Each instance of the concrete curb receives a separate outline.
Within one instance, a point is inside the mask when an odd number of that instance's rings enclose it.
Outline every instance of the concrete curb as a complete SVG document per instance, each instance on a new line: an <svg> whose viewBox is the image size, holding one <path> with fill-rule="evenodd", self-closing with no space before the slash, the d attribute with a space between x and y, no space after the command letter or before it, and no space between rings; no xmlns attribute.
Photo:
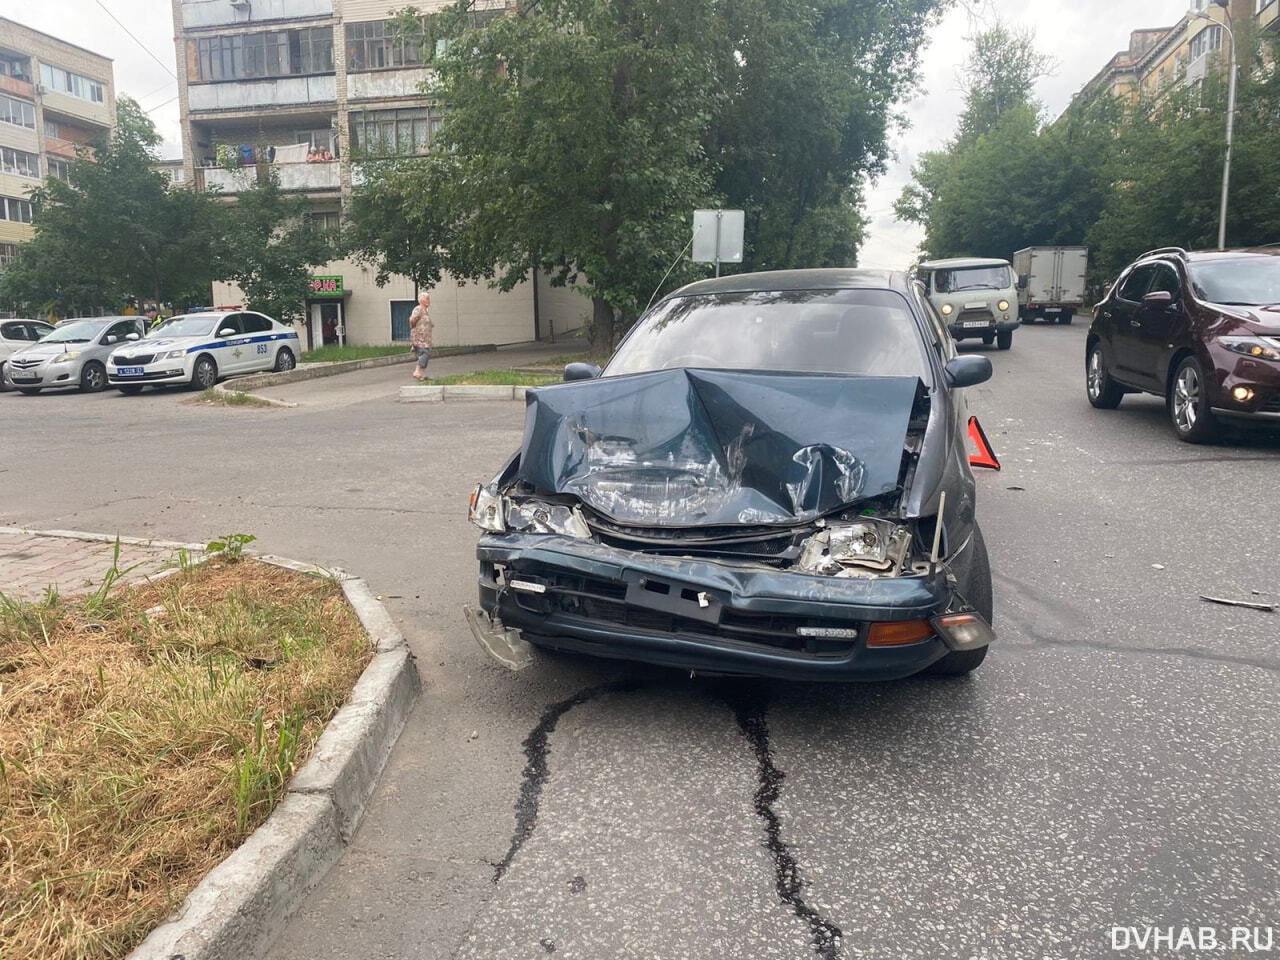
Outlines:
<svg viewBox="0 0 1280 960"><path fill-rule="evenodd" d="M337 375L358 370L413 362L415 358L407 345L404 354L306 366L279 373L255 374L232 378L225 382L234 392L242 392ZM432 358L441 357L496 352L498 345L492 344L432 348Z"/></svg>
<svg viewBox="0 0 1280 960"><path fill-rule="evenodd" d="M239 960L262 955L309 893L338 860L357 829L380 774L420 692L421 684L415 661L401 632L365 581L341 572L274 556L246 554L257 560L299 572L338 578L347 599L373 643L375 652L347 701L327 725L307 761L290 782L285 796L263 825L200 882L175 913L129 954L127 960ZM0 531L87 541L155 546L204 552L206 545L61 530L47 531L1 526Z"/></svg>
<svg viewBox="0 0 1280 960"><path fill-rule="evenodd" d="M522 386L488 385L459 385L449 385L401 386L399 396L399 402L430 402L434 403L450 401L524 401L528 387Z"/></svg>

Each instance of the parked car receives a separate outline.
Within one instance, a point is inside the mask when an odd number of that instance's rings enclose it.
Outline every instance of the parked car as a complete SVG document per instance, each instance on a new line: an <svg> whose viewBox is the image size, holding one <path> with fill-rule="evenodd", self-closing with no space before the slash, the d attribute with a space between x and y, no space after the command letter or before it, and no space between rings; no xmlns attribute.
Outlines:
<svg viewBox="0 0 1280 960"><path fill-rule="evenodd" d="M51 387L78 387L81 391L90 392L102 390L107 384L106 360L116 345L141 336L143 325L142 317L111 316L107 317L77 318L63 320L39 342L14 353L7 363L9 382L25 394L32 395Z"/></svg>
<svg viewBox="0 0 1280 960"><path fill-rule="evenodd" d="M887 680L923 671L962 674L979 666L992 639L992 585L987 553L975 519L975 490L966 448L967 409L960 389L987 380L993 368L984 356L959 356L943 325L925 306L922 289L899 273L842 269L745 274L694 283L666 297L642 318L603 370L581 363L565 368L566 383L528 391L524 445L493 480L475 489L469 516L484 532L478 544L479 606L466 614L480 645L509 667L526 664L536 646L662 664L692 671L821 680Z"/></svg>
<svg viewBox="0 0 1280 960"><path fill-rule="evenodd" d="M37 320L13 319L0 321L0 391L8 388L5 372L5 363L14 352L25 348L47 336L54 328L52 324Z"/></svg>
<svg viewBox="0 0 1280 960"><path fill-rule="evenodd" d="M1008 261L984 258L954 258L921 263L915 271L935 308L942 314L954 339L980 338L987 346L995 342L1002 351L1011 347L1013 334L1020 323L1016 309L1017 293L1013 271Z"/></svg>
<svg viewBox="0 0 1280 960"><path fill-rule="evenodd" d="M1280 248L1195 253L1172 247L1150 251L1126 268L1096 308L1086 343L1086 393L1092 406L1114 410L1126 393L1145 392L1164 397L1175 434L1185 442L1210 442L1216 435L1220 420L1280 422Z"/></svg>
<svg viewBox="0 0 1280 960"><path fill-rule="evenodd" d="M201 389L208 389L221 379L231 375L272 370L283 371L293 369L300 354L298 334L293 329L262 314L248 311L223 311L183 315L166 319L140 341L123 346L112 353L108 365L109 382L125 394L137 394L145 385L188 384Z"/></svg>
<svg viewBox="0 0 1280 960"><path fill-rule="evenodd" d="M1088 249L1082 246L1027 247L1014 253L1012 262L1017 278L1019 318L1024 322L1043 320L1070 325L1075 314L1084 305L1088 255Z"/></svg>

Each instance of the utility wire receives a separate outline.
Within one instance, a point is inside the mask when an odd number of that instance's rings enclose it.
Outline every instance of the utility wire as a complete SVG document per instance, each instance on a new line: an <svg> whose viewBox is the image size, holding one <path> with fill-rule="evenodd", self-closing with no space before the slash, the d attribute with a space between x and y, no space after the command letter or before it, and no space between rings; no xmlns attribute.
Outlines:
<svg viewBox="0 0 1280 960"><path fill-rule="evenodd" d="M115 15L101 0L95 0L98 4L111 18L129 37L167 72L176 80L177 78L173 70L165 63L134 35Z"/></svg>

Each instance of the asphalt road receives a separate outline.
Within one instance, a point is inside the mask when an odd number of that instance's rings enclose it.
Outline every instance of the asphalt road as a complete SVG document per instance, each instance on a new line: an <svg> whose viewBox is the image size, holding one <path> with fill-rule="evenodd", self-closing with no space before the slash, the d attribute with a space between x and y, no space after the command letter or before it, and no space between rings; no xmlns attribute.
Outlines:
<svg viewBox="0 0 1280 960"><path fill-rule="evenodd" d="M1083 326L1021 329L1010 352L989 351L997 376L969 397L1004 463L1003 472L979 472L979 515L995 567L997 648L972 678L850 687L718 681L571 657L549 657L518 676L488 663L468 634L459 607L474 597L473 533L464 518L467 493L519 443L523 414L517 403L396 404L399 368L294 386L295 410L190 407L181 394L0 396L0 522L197 540L232 531L253 532L263 550L346 568L367 577L401 625L420 661L426 691L389 764L359 835L272 952L273 960L337 958L882 958L1114 956L1112 927L1214 926L1227 940L1232 925L1280 929L1278 615L1204 603L1200 594L1280 601L1280 555L1274 496L1280 488L1280 439L1245 434L1209 448L1177 443L1157 399L1128 397L1117 412L1092 411L1083 396Z"/></svg>

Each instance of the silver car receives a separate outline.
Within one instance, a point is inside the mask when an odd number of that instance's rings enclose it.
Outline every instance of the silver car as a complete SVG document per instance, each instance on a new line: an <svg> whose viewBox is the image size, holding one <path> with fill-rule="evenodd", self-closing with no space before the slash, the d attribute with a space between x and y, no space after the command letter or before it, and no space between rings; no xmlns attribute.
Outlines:
<svg viewBox="0 0 1280 960"><path fill-rule="evenodd" d="M113 316L63 320L49 334L37 343L16 352L7 360L5 374L7 382L25 394L34 395L47 387L76 387L85 392L100 391L108 385L106 361L113 348L129 340L139 340L144 331L145 318Z"/></svg>
<svg viewBox="0 0 1280 960"><path fill-rule="evenodd" d="M8 389L5 380L5 363L12 354L28 347L47 336L54 328L53 324L38 320L15 318L0 321L0 390Z"/></svg>

